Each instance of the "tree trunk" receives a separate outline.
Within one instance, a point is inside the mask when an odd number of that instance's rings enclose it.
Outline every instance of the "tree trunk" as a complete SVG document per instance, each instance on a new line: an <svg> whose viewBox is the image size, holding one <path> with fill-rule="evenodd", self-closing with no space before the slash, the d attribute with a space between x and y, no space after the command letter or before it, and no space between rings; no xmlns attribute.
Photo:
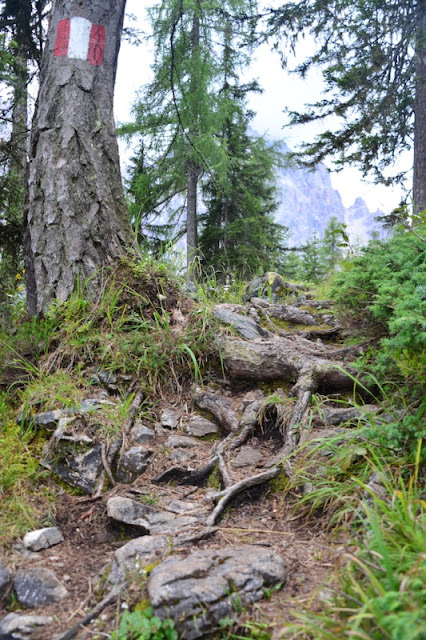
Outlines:
<svg viewBox="0 0 426 640"><path fill-rule="evenodd" d="M53 4L47 43L43 55L40 78L40 86L30 141L25 218L24 248L27 279L27 303L30 314L44 313L53 299L68 300L78 283L86 284L89 294L99 294L102 280L100 269L112 263L132 241L131 228L122 189L113 112L113 95L118 55L126 0L81 2L76 0L56 0Z"/></svg>
<svg viewBox="0 0 426 640"><path fill-rule="evenodd" d="M198 168L193 161L189 161L187 167L187 265L188 273L192 278L191 270L191 266L196 257L198 246L197 219L197 194L198 176L199 172Z"/></svg>
<svg viewBox="0 0 426 640"><path fill-rule="evenodd" d="M188 274L192 279L195 273L191 273L191 267L197 255L198 247L197 216L197 199L198 179L200 174L200 170L195 160L192 156L196 150L195 146L198 133L198 104L192 104L192 120L189 131L189 158L187 164L187 264ZM190 85L190 95L192 96L196 91L198 83L198 77L195 69L199 69L199 64L200 30L199 3L197 3L192 23L191 40L192 75Z"/></svg>
<svg viewBox="0 0 426 640"><path fill-rule="evenodd" d="M413 190L414 212L420 212L426 209L426 0L419 0L417 8L417 22L416 73L415 112L414 155Z"/></svg>

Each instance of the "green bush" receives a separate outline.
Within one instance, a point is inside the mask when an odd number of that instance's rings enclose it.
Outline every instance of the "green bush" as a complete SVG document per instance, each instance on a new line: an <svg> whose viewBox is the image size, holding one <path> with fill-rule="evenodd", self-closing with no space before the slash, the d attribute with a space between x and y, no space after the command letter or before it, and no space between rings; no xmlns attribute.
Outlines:
<svg viewBox="0 0 426 640"><path fill-rule="evenodd" d="M406 227L397 228L390 239L386 241L375 240L362 250L361 255L352 259L343 272L337 274L331 292L344 307L350 310L355 317L364 322L379 324L382 331L388 335L381 342L382 350L377 365L389 373L392 364L406 380L415 384L424 383L426 376L426 238L426 220L415 226L414 233Z"/></svg>

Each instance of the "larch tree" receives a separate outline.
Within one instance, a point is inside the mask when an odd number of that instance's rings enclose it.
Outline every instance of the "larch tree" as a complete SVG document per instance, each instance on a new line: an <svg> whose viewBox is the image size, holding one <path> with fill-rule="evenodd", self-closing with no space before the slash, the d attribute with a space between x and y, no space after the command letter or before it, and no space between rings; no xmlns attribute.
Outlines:
<svg viewBox="0 0 426 640"><path fill-rule="evenodd" d="M310 33L316 46L313 54L306 59L294 70L304 77L310 68L321 68L326 86L323 99L306 107L305 112L290 112L292 124L310 123L330 115L337 116L339 125L318 135L313 142L304 144L296 156L307 166L313 166L328 156L334 157L337 170L347 164L359 166L364 175L372 174L377 182L388 184L404 181L407 172L394 170L395 161L402 151L414 148L413 199L417 212L426 209L426 0L310 0L290 1L277 8L271 9L269 15L269 35L296 48L298 40Z"/></svg>
<svg viewBox="0 0 426 640"><path fill-rule="evenodd" d="M113 99L116 71L126 0L54 0L50 15L50 26L41 64L40 85L31 132L26 197L24 243L28 309L31 314L44 313L53 300L65 301L72 295L78 281L93 295L99 293L102 280L101 269L115 261L132 242L132 232L122 187L113 113Z"/></svg>
<svg viewBox="0 0 426 640"><path fill-rule="evenodd" d="M185 203L187 246L187 264L190 272L192 263L197 254L199 217L198 205L200 180L206 175L215 175L217 182L225 178L229 159L221 134L228 107L227 97L221 92L223 72L221 53L225 28L231 28L233 47L240 52L238 66L246 59L243 49L252 28L255 3L248 0L228 0L224 2L201 0L168 0L154 6L150 12L155 53L153 68L154 78L141 92L139 100L134 109L135 122L123 128L123 133L140 135L141 146L132 171L130 191L135 198L137 227L142 218L166 213L169 221L182 211L182 198L186 199ZM181 199L175 198L180 193Z"/></svg>

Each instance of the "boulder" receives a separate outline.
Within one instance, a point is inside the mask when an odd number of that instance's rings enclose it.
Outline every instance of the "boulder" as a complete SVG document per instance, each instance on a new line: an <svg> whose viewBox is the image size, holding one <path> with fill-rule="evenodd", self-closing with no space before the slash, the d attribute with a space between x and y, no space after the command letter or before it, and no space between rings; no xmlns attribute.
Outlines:
<svg viewBox="0 0 426 640"><path fill-rule="evenodd" d="M239 547L229 547L217 550L208 550L195 552L186 557L174 556L165 559L151 572L148 582L148 594L155 614L164 619L168 617L174 619L178 632L187 640L193 640L204 637L219 628L219 621L227 616L237 616L236 604L248 604L263 598L265 588L285 581L286 575L285 566L280 556L274 551L256 546L243 545Z"/></svg>
<svg viewBox="0 0 426 640"><path fill-rule="evenodd" d="M41 606L58 602L67 596L68 592L66 589L51 570L39 567L30 567L32 568L23 569L17 572L14 579L14 585L18 601L22 605L31 608L35 608Z"/></svg>
<svg viewBox="0 0 426 640"><path fill-rule="evenodd" d="M23 539L23 544L28 550L36 552L51 547L64 541L64 538L60 530L56 527L49 527L26 533Z"/></svg>

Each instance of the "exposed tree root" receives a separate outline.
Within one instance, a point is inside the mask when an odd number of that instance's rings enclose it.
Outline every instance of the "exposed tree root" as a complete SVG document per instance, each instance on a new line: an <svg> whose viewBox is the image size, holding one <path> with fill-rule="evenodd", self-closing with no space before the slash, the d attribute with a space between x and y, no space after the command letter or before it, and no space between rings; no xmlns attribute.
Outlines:
<svg viewBox="0 0 426 640"><path fill-rule="evenodd" d="M215 508L206 521L207 526L213 526L222 513L229 502L234 496L246 489L265 483L279 475L281 471L279 467L274 467L257 475L246 478L228 487L223 491L218 493L214 497L218 502Z"/></svg>
<svg viewBox="0 0 426 640"><path fill-rule="evenodd" d="M201 389L197 389L195 397L195 404L198 408L209 411L218 421L223 428L228 432L234 432L239 428L238 419L229 400L222 395L203 391Z"/></svg>

